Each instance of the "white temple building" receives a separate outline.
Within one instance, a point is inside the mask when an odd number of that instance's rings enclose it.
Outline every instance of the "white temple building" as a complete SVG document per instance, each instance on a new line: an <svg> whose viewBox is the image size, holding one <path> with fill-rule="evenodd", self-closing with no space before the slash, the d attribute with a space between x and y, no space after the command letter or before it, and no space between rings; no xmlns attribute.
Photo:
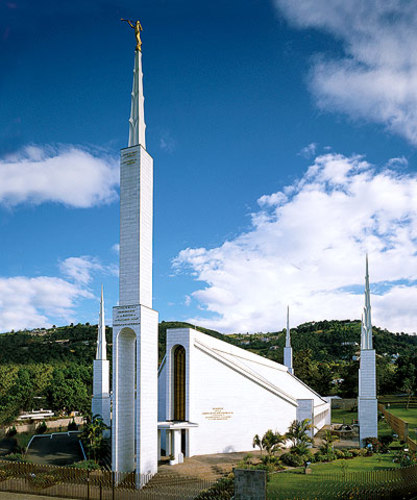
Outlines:
<svg viewBox="0 0 417 500"><path fill-rule="evenodd" d="M97 415L101 417L106 425L110 427L110 397L109 378L110 374L109 369L109 362L107 359L107 351L105 331L104 301L103 296L103 286L101 292L100 308L98 326L98 332L96 358L93 362L93 386L92 409L92 415L93 417Z"/></svg>
<svg viewBox="0 0 417 500"><path fill-rule="evenodd" d="M251 451L254 434L263 435L269 428L284 434L293 420L310 419L314 427L311 432L315 433L323 426L330 423L330 404L290 372L288 367L190 328L167 330L166 354L159 369L158 388L158 431L161 449L168 455L174 455L174 462L181 461L184 457L204 454Z"/></svg>
<svg viewBox="0 0 417 500"><path fill-rule="evenodd" d="M378 437L378 408L376 394L376 354L373 347L370 296L368 264L368 256L366 256L365 295L365 303L361 327L361 342L360 359L358 397L358 408L359 436L361 447L363 444L363 440L368 437Z"/></svg>
<svg viewBox="0 0 417 500"><path fill-rule="evenodd" d="M152 309L152 234L153 212L153 160L146 150L140 22L135 27L137 43L135 54L128 147L121 150L120 191L120 250L119 305L113 308L113 357L112 470L119 472L136 471L138 486L142 486L157 470L158 457L163 449L167 455L174 455L173 463L192 455L251 450L254 434L263 435L269 428L284 434L293 420L310 419L313 425L312 434L330 422L330 404L292 374L292 353L289 336L289 310L287 316L286 366L275 362L190 328L168 330L165 357L158 371L158 313ZM97 366L104 372L105 362L104 313L102 314Z"/></svg>

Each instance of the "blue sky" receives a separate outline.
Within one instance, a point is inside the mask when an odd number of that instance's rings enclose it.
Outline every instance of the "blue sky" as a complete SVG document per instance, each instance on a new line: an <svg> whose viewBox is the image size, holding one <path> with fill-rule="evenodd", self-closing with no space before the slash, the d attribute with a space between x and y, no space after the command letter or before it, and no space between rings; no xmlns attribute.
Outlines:
<svg viewBox="0 0 417 500"><path fill-rule="evenodd" d="M154 305L162 320L187 320L227 332L278 330L284 326L286 304L290 304L293 324L311 320L361 317L365 252L369 251L374 324L396 331L416 331L417 263L415 248L417 228L417 57L411 49L417 41L417 7L413 2L368 0L364 1L288 0L262 0L195 2L188 0L61 2L0 1L0 237L1 245L0 290L0 331L97 320L100 284L104 283L107 323L118 298L118 151L127 145L134 48L133 31L119 18L142 19L145 108L148 152L154 157L155 179L154 270Z"/></svg>

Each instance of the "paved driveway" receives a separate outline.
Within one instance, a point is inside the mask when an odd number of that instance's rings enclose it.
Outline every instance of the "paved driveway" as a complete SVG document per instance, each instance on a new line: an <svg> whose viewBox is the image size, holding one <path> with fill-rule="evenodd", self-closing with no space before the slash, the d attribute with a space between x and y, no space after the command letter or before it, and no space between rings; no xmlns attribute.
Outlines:
<svg viewBox="0 0 417 500"><path fill-rule="evenodd" d="M72 464L79 461L83 460L83 457L79 442L79 437L75 434L59 433L61 434L53 434L51 439L50 435L34 438L27 453L27 459L32 462L38 464L64 466Z"/></svg>

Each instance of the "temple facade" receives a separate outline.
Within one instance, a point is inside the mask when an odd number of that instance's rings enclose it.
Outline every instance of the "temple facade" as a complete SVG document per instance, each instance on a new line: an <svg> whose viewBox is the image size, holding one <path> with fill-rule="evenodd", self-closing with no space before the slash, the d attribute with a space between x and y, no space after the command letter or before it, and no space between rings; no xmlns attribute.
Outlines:
<svg viewBox="0 0 417 500"><path fill-rule="evenodd" d="M284 434L293 420L309 419L313 425L312 434L331 421L330 404L291 373L287 367L256 354L190 328L167 330L166 353L159 370L158 385L158 417L159 451L174 457L174 463L182 461L184 457L203 454L222 453L251 450L254 434L263 435L269 428Z"/></svg>

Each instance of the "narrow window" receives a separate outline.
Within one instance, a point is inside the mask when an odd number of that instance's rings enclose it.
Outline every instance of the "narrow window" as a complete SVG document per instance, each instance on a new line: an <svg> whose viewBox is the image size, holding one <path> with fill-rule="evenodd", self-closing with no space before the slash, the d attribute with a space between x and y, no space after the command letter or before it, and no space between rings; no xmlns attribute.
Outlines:
<svg viewBox="0 0 417 500"><path fill-rule="evenodd" d="M185 351L184 347L179 345L175 348L174 355L174 421L185 421Z"/></svg>

